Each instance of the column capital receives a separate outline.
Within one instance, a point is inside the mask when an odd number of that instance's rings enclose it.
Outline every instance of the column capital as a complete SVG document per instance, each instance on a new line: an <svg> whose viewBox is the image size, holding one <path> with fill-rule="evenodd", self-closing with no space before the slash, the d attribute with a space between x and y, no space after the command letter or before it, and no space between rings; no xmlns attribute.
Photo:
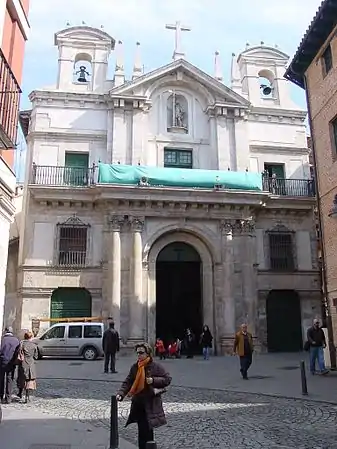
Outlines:
<svg viewBox="0 0 337 449"><path fill-rule="evenodd" d="M250 219L245 219L247 220L236 220L233 229L233 233L237 235L250 235L255 233L255 224L254 220Z"/></svg>
<svg viewBox="0 0 337 449"><path fill-rule="evenodd" d="M145 222L144 218L142 217L133 217L130 219L131 229L135 232L142 232L144 228Z"/></svg>
<svg viewBox="0 0 337 449"><path fill-rule="evenodd" d="M253 234L255 231L255 224L254 220L250 219L245 220L237 219L224 219L226 220L221 220L220 225L220 229L223 234L228 235L230 234L241 235Z"/></svg>
<svg viewBox="0 0 337 449"><path fill-rule="evenodd" d="M109 215L107 220L108 222L108 224L109 230L114 231L120 231L121 229L121 228L125 222L124 218L123 216L115 215Z"/></svg>
<svg viewBox="0 0 337 449"><path fill-rule="evenodd" d="M235 220L231 220L230 219L226 220L221 220L219 226L220 226L220 230L223 235L231 235L233 231L233 226L235 222Z"/></svg>

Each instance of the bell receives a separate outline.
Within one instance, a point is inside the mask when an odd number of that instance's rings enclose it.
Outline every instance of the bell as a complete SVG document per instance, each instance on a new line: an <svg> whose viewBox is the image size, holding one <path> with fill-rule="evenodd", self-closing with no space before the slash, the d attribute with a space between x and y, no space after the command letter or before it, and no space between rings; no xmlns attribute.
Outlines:
<svg viewBox="0 0 337 449"><path fill-rule="evenodd" d="M263 95L268 96L271 94L272 90L270 86L262 85L259 87L262 89Z"/></svg>
<svg viewBox="0 0 337 449"><path fill-rule="evenodd" d="M78 82L86 82L86 79L85 74L80 74L79 79L78 77Z"/></svg>
<svg viewBox="0 0 337 449"><path fill-rule="evenodd" d="M79 73L78 82L82 82L86 83L87 82L86 75L87 71L86 73L86 67L84 66L80 66L80 69L78 73Z"/></svg>

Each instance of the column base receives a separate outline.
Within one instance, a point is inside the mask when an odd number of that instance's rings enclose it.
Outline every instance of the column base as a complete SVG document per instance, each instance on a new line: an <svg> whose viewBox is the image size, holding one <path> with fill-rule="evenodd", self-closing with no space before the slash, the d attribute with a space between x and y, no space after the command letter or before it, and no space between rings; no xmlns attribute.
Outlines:
<svg viewBox="0 0 337 449"><path fill-rule="evenodd" d="M230 355L233 353L234 339L234 335L230 335L232 336L225 336L220 338L220 355Z"/></svg>

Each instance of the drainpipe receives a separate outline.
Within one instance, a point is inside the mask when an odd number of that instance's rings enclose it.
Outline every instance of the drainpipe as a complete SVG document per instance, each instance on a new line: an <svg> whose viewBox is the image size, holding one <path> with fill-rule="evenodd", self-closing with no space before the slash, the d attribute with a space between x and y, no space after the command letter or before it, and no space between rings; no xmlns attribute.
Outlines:
<svg viewBox="0 0 337 449"><path fill-rule="evenodd" d="M334 344L334 340L330 306L327 294L327 284L325 248L323 242L324 241L323 234L321 207L321 203L318 186L317 166L316 162L317 162L315 146L315 141L311 118L311 107L308 92L306 75L303 75L304 86L308 110L309 125L311 136L313 163L314 161L314 180L318 213L318 226L321 239L321 252L322 260L321 275L323 290L323 295L326 318L326 324L328 333L331 368L336 370L336 349Z"/></svg>

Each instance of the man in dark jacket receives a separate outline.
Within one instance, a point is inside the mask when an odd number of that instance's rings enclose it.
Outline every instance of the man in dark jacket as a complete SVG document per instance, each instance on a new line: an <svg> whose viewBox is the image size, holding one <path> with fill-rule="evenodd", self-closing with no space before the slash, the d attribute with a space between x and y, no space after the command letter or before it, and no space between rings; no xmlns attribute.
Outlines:
<svg viewBox="0 0 337 449"><path fill-rule="evenodd" d="M325 367L324 356L324 352L323 350L326 346L326 341L325 336L323 330L320 326L320 323L318 319L314 319L313 326L308 329L307 334L307 339L309 343L310 347L310 370L312 374L315 374L315 370L316 360L317 358L320 374L325 374L329 372Z"/></svg>
<svg viewBox="0 0 337 449"><path fill-rule="evenodd" d="M104 372L108 374L109 362L110 360L110 367L111 373L117 373L115 368L116 358L116 352L118 352L120 348L119 335L117 331L115 330L113 321L109 321L109 328L104 332L102 345L104 353Z"/></svg>
<svg viewBox="0 0 337 449"><path fill-rule="evenodd" d="M12 388L15 370L15 363L18 352L19 346L19 341L13 334L13 330L11 327L7 327L1 342L0 353L0 398L2 403L7 403L7 404L11 402Z"/></svg>

